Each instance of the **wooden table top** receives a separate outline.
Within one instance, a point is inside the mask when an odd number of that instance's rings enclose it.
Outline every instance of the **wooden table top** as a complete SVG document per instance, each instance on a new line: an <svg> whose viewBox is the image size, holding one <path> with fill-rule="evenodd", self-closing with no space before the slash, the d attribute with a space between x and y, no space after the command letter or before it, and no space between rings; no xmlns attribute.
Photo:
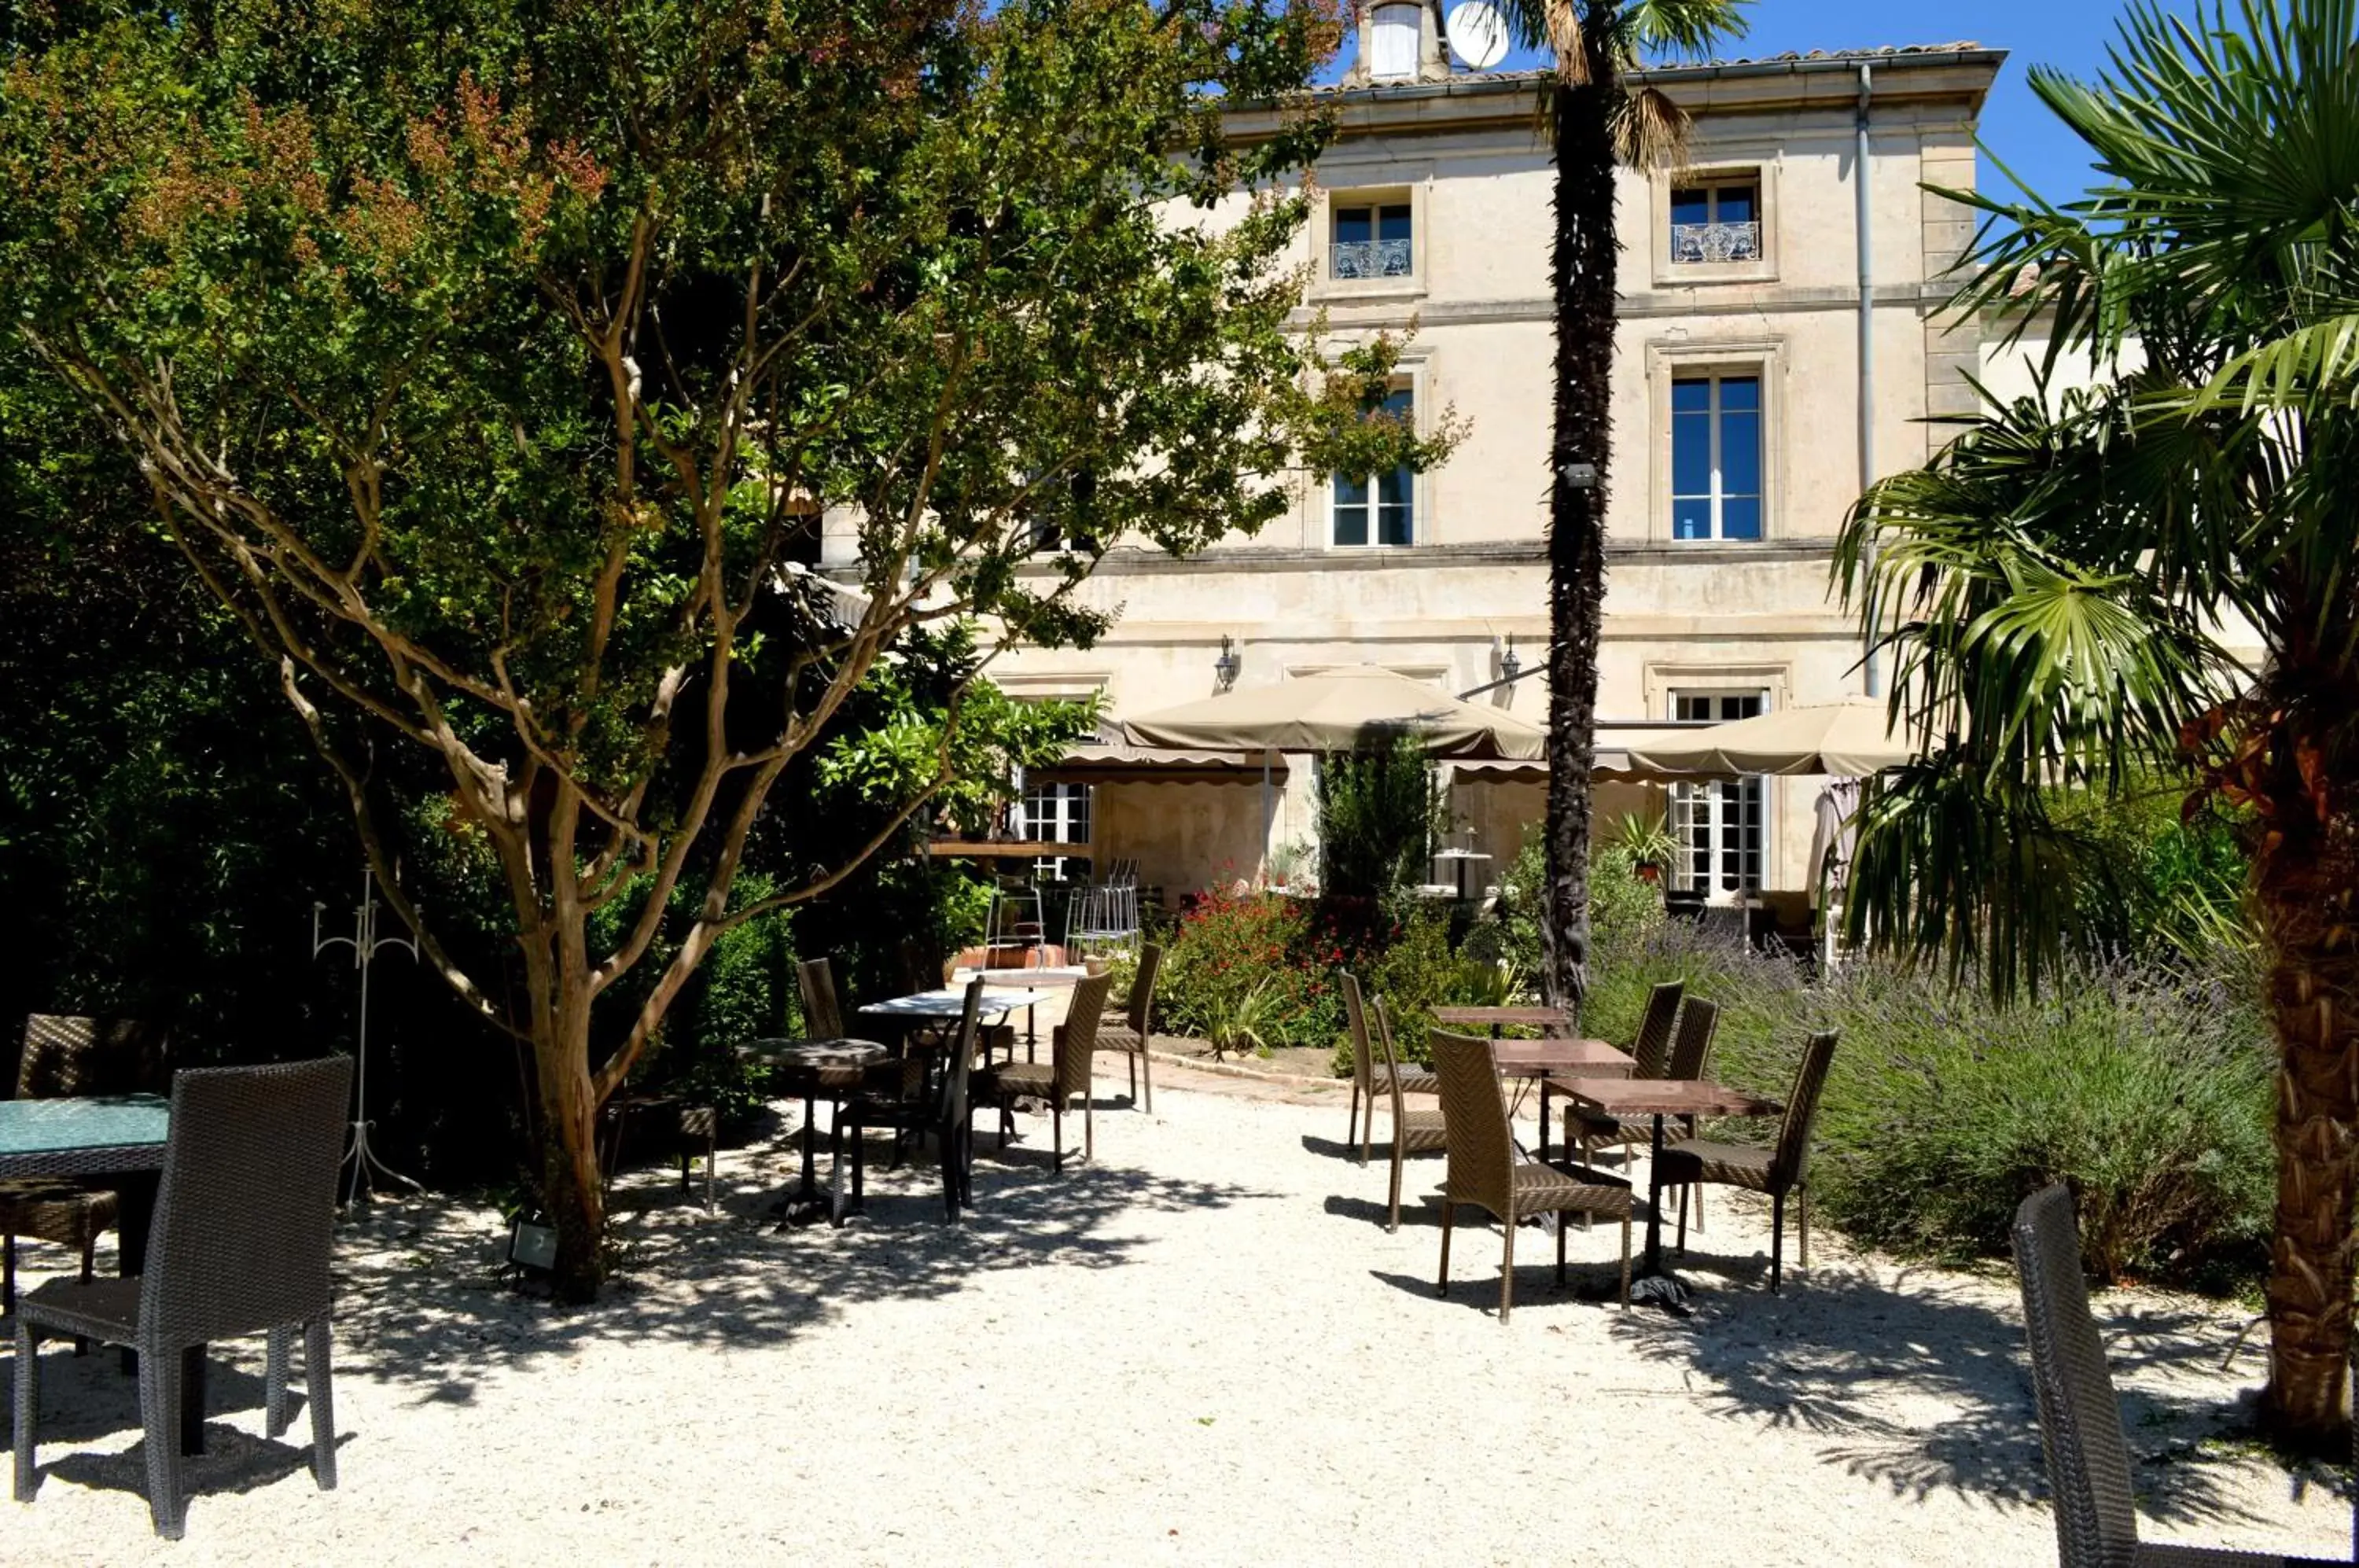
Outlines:
<svg viewBox="0 0 2359 1568"><path fill-rule="evenodd" d="M1570 1023L1571 1016L1566 1009L1544 1007L1445 1007L1433 1009L1432 1016L1437 1022L1447 1024L1484 1026L1502 1026L1561 1027Z"/></svg>
<svg viewBox="0 0 2359 1568"><path fill-rule="evenodd" d="M1604 1076L1634 1071L1636 1063L1631 1056L1602 1040L1505 1040L1493 1044L1494 1058L1501 1073L1523 1076L1593 1075Z"/></svg>
<svg viewBox="0 0 2359 1568"><path fill-rule="evenodd" d="M1614 1115L1746 1116L1776 1116L1783 1110L1779 1103L1753 1095L1709 1081L1608 1078L1578 1078L1557 1084L1558 1089L1581 1102Z"/></svg>

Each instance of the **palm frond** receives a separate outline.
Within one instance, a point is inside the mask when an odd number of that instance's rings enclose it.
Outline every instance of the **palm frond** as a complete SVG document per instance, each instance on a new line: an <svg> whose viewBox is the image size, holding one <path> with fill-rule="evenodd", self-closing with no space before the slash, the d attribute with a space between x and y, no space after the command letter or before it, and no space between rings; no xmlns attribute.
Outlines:
<svg viewBox="0 0 2359 1568"><path fill-rule="evenodd" d="M1685 163L1692 118L1667 95L1649 86L1624 93L1614 104L1608 122L1618 161L1629 168L1648 171L1678 168Z"/></svg>

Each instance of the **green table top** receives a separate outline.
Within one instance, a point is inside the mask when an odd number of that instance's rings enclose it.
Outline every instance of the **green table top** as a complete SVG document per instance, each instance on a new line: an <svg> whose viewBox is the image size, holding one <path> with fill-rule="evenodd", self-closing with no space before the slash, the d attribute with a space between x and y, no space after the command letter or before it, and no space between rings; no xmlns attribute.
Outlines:
<svg viewBox="0 0 2359 1568"><path fill-rule="evenodd" d="M153 1094L126 1095L0 1101L0 1158L165 1143L168 1130L169 1102Z"/></svg>

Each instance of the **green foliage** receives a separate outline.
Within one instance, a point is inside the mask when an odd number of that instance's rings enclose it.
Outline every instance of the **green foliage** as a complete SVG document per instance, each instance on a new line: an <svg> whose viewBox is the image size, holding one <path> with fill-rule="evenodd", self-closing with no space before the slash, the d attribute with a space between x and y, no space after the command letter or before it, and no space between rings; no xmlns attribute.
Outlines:
<svg viewBox="0 0 2359 1568"><path fill-rule="evenodd" d="M2274 1063L2265 1020L2250 993L2222 981L2194 982L2169 969L2127 965L2080 968L2030 1006L1995 1007L1984 993L1864 965L1843 976L1817 1011L1843 1033L1821 1122L1818 1201L1825 1214L1862 1240L1911 1253L2004 1256L2014 1209L2024 1196L2055 1181L2069 1181L2076 1194L2085 1262L2101 1279L2140 1277L2234 1290L2256 1274L2265 1254L2276 1181L2269 1135Z"/></svg>
<svg viewBox="0 0 2359 1568"><path fill-rule="evenodd" d="M1217 987L1201 1005L1201 1033L1212 1047L1215 1061L1231 1052L1249 1049L1265 1057L1269 1054L1280 998L1276 972L1270 972L1239 987Z"/></svg>
<svg viewBox="0 0 2359 1568"><path fill-rule="evenodd" d="M1635 866L1647 866L1665 869L1676 862L1683 852L1683 846L1661 815L1627 812L1617 822L1607 839L1606 845L1625 856Z"/></svg>
<svg viewBox="0 0 2359 1568"><path fill-rule="evenodd" d="M1621 937L1645 933L1665 919L1660 887L1641 878L1627 849L1617 840L1593 844L1590 873L1592 940L1609 948ZM1500 886L1495 951L1516 972L1528 976L1541 973L1544 966L1541 927L1546 903L1546 846L1542 833L1530 832Z"/></svg>
<svg viewBox="0 0 2359 1568"><path fill-rule="evenodd" d="M1158 986L1158 1027L1175 1034L1211 1039L1212 1030L1238 1015L1248 994L1260 993L1252 1012L1260 1041L1273 1047L1331 1046L1343 1027L1342 1000L1333 980L1333 965L1308 962L1311 928L1307 906L1288 898L1215 889L1201 897L1181 917L1168 946Z"/></svg>
<svg viewBox="0 0 2359 1568"><path fill-rule="evenodd" d="M1382 337L1332 356L1297 323L1293 257L1310 197L1282 177L1315 155L1328 124L1303 94L1338 35L1322 7L1189 0L1160 6L1025 0L978 10L940 0L631 0L589 7L484 0L462 16L417 0L289 10L276 0L225 0L192 16L149 7L33 8L0 36L0 274L10 285L0 416L57 402L63 454L18 468L47 528L73 535L88 518L60 501L94 465L129 511L157 519L345 788L371 856L437 972L476 1013L527 1037L567 1159L548 1151L570 1290L594 1276L597 1200L580 1181L592 1108L624 1080L718 943L778 908L831 894L943 789L955 816L1062 718L977 711L981 782L958 779L937 731L877 667L940 623L979 617L1002 646L1087 644L1107 622L1074 591L1121 537L1185 553L1285 513L1294 468L1429 466L1450 444L1359 412L1398 354ZM418 897L393 871L435 852L397 838L429 791L497 867L507 930L471 952L468 898ZM842 594L808 572L831 512L857 530L859 593ZM830 787L857 799L866 833L821 822L756 835ZM767 902L734 886L757 837L785 841ZM1231 142L1223 115L1241 100L1283 102L1274 134ZM849 741L839 721L864 703L882 716Z"/></svg>
<svg viewBox="0 0 2359 1568"><path fill-rule="evenodd" d="M1955 1259L2005 1255L2012 1210L2024 1195L2054 1181L2071 1182L2078 1198L2088 1264L2101 1278L2147 1277L2223 1291L2242 1288L2258 1269L2273 1197L2271 1059L2265 1019L2249 980L2193 975L2176 961L2080 964L2037 1001L2003 1007L1984 987L1874 957L1855 959L1822 986L1809 986L1794 963L1680 920L1603 943L1588 1016L1590 1031L1610 1040L1634 1039L1651 985L1673 978L1722 1007L1713 1075L1755 1092L1783 1098L1802 1042L1811 1029L1835 1029L1841 1036L1821 1105L1812 1170L1813 1208L1859 1240L1902 1253ZM1767 1141L1775 1124L1745 1121L1717 1128L1714 1135Z"/></svg>
<svg viewBox="0 0 2359 1568"><path fill-rule="evenodd" d="M2359 551L2359 361L2347 352L2359 314L2359 163L2350 128L2359 110L2359 14L2347 0L2200 5L2193 22L2143 5L2126 14L2106 72L2090 83L2035 70L2033 90L2088 149L2102 182L2071 202L1951 192L1987 219L1955 304L1962 316L2003 323L2010 348L2048 339L2034 388L1954 422L1955 437L1927 467L1884 480L1859 500L1839 544L1836 577L1890 646L1895 711L1916 726L1927 760L1867 785L1848 904L1854 938L1947 958L2003 991L2031 986L2104 926L2104 855L2088 854L2056 791L2134 798L2163 780L2239 809L2253 830L2256 887L2279 854L2291 875L2347 842L2359 817L2359 603L2348 591L2348 563ZM2224 905L2190 887L2191 931L2215 922ZM2232 657L2220 628L2257 640L2261 657ZM2094 387L2067 387L2083 364L2098 371ZM2310 917L2289 904L2275 912L2296 930Z"/></svg>
<svg viewBox="0 0 2359 1568"><path fill-rule="evenodd" d="M815 775L821 789L850 793L869 806L892 807L933 789L932 804L937 815L962 835L981 837L995 825L999 810L1014 796L1020 770L1055 761L1076 740L1095 731L1099 702L1017 701L981 676L973 624L963 620L940 630L913 629L899 650L877 662L860 688L861 724L836 733L822 751Z"/></svg>
<svg viewBox="0 0 2359 1568"><path fill-rule="evenodd" d="M1389 734L1375 738L1366 748L1348 753L1329 753L1319 759L1317 788L1321 855L1321 890L1325 897L1389 902L1426 880L1424 871L1434 844L1447 826L1446 804L1436 786L1435 770L1417 736Z"/></svg>

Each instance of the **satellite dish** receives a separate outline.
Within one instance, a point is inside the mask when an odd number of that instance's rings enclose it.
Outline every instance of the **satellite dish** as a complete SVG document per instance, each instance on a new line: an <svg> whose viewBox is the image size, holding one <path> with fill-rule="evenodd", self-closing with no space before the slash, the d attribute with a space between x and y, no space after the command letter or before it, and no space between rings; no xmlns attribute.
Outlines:
<svg viewBox="0 0 2359 1568"><path fill-rule="evenodd" d="M1449 12L1445 24L1448 41L1453 54L1463 65L1477 71L1495 68L1506 55L1509 44L1508 30L1502 13L1491 0L1465 0Z"/></svg>

